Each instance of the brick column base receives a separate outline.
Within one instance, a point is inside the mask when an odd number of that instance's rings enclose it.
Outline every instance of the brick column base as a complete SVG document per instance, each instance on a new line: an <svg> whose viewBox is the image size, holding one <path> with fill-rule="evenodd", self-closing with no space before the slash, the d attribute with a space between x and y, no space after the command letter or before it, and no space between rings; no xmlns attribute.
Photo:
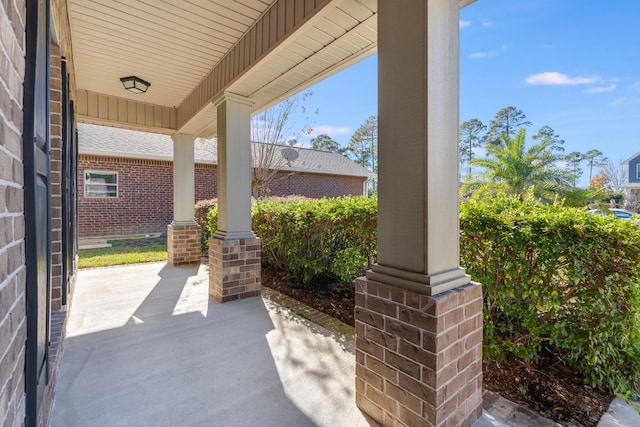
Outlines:
<svg viewBox="0 0 640 427"><path fill-rule="evenodd" d="M209 241L209 294L220 302L224 302L261 295L261 243L259 239L223 240L212 236Z"/></svg>
<svg viewBox="0 0 640 427"><path fill-rule="evenodd" d="M199 263L201 259L201 243L200 241L201 229L199 225L177 225L169 224L167 228L167 236L168 262L172 265L178 265L195 263Z"/></svg>
<svg viewBox="0 0 640 427"><path fill-rule="evenodd" d="M480 284L473 283L434 296L430 296L359 277L356 283L356 403L362 411L381 425L424 426L471 426L482 414L482 293Z"/></svg>

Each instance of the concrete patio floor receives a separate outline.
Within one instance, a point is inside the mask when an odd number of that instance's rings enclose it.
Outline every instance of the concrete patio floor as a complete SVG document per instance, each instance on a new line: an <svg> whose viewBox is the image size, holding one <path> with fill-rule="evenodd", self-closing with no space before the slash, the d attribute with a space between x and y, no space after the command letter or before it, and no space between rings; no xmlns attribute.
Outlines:
<svg viewBox="0 0 640 427"><path fill-rule="evenodd" d="M276 304L262 298L252 298L222 305L208 298L208 278L205 266L172 267L160 262L126 267L80 271L71 308L51 424L55 427L84 426L368 426L354 402L354 351L352 343L283 310Z"/></svg>

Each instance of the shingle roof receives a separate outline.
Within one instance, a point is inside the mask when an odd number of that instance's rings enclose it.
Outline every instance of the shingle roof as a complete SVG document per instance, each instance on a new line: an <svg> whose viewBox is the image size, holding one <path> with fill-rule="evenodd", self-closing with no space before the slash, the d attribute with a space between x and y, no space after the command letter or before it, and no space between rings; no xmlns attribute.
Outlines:
<svg viewBox="0 0 640 427"><path fill-rule="evenodd" d="M78 123L78 140L79 154L129 158L173 161L173 141L169 135L158 134L83 123ZM370 174L367 169L340 154L298 147L292 147L298 152L299 157L288 165L286 161L278 162L278 167L283 170L295 172L305 172L338 175L359 176L366 177ZM196 163L217 164L217 152L211 140L201 140L196 140L194 155ZM260 143L253 142L253 150L259 149ZM282 150L289 147L283 146L278 150Z"/></svg>

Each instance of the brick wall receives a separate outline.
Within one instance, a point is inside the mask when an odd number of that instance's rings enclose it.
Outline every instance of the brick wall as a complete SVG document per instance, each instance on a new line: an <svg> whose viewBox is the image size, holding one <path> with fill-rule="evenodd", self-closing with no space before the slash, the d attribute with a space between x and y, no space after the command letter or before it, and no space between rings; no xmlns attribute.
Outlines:
<svg viewBox="0 0 640 427"><path fill-rule="evenodd" d="M165 233L173 218L173 166L171 161L164 161L81 155L79 159L78 183L79 189L79 198L78 213L80 238L89 237L157 233ZM293 175L277 174L271 184L271 195L277 196L293 194L314 198L362 194L362 185L365 178L303 173L297 173ZM84 170L118 171L118 198L95 199L84 197ZM215 165L195 164L195 195L196 201L217 197L217 177Z"/></svg>
<svg viewBox="0 0 640 427"><path fill-rule="evenodd" d="M24 235L22 147L23 107L23 83L25 67L24 25L26 12L24 2L18 1L0 1L0 425L7 426L22 425L25 414L24 373L25 365L26 317L25 301L26 275Z"/></svg>
<svg viewBox="0 0 640 427"><path fill-rule="evenodd" d="M165 233L167 225L173 220L173 183L171 162L163 161L128 159L117 159L109 157L87 156L80 156L78 168L78 205L79 237L96 236L105 236L152 233L158 232ZM85 170L108 171L118 171L118 198L84 198L84 174Z"/></svg>
<svg viewBox="0 0 640 427"><path fill-rule="evenodd" d="M52 216L51 220L52 226L51 234L52 244L51 267L51 310L59 310L62 306L62 189L62 101L61 58L59 46L51 45L50 50L50 150L51 176L51 206Z"/></svg>
<svg viewBox="0 0 640 427"><path fill-rule="evenodd" d="M277 173L269 184L270 194L274 196L298 195L311 198L332 197L337 197L347 195L359 195L363 194L363 185L365 178L333 175L325 175L306 173Z"/></svg>

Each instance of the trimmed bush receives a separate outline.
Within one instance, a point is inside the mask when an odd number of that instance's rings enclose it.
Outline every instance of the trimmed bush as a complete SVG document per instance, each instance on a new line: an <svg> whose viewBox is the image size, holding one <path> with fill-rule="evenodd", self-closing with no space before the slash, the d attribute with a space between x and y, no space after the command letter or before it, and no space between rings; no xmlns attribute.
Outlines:
<svg viewBox="0 0 640 427"><path fill-rule="evenodd" d="M461 263L472 277L483 285L485 308L484 341L485 357L498 358L509 352L525 360L539 360L543 346L559 353L569 364L579 370L590 385L606 387L613 392L632 392L640 383L640 294L640 226L630 221L622 221L556 205L543 206L533 201L522 202L502 197L486 202L472 200L461 205Z"/></svg>
<svg viewBox="0 0 640 427"><path fill-rule="evenodd" d="M365 270L375 259L376 254L377 200L360 197L345 197L339 198L313 200L293 199L269 199L253 202L252 207L253 230L261 240L263 263L285 271L289 278L306 286L316 279L323 278L349 283L355 278L363 274ZM217 227L217 209L211 209L208 216L208 232L213 235Z"/></svg>
<svg viewBox="0 0 640 427"><path fill-rule="evenodd" d="M500 358L509 353L527 361L539 361L545 351L553 352L579 371L590 385L607 387L612 392L639 393L640 380L640 228L636 223L587 213L583 210L499 197L488 201L468 201L461 204L461 263L474 280L482 283L484 295L484 347L486 359ZM293 282L308 285L319 279L330 279L350 283L376 259L377 200L357 197L303 201L303 200L266 200L254 202L252 212L254 232L261 238L263 262L286 272ZM217 208L208 211L208 233L212 235L217 225Z"/></svg>
<svg viewBox="0 0 640 427"><path fill-rule="evenodd" d="M207 254L208 245L208 241L211 234L209 231L209 212L214 209L217 213L217 198L207 200L203 200L196 203L195 208L195 220L201 228L201 248L203 255Z"/></svg>

